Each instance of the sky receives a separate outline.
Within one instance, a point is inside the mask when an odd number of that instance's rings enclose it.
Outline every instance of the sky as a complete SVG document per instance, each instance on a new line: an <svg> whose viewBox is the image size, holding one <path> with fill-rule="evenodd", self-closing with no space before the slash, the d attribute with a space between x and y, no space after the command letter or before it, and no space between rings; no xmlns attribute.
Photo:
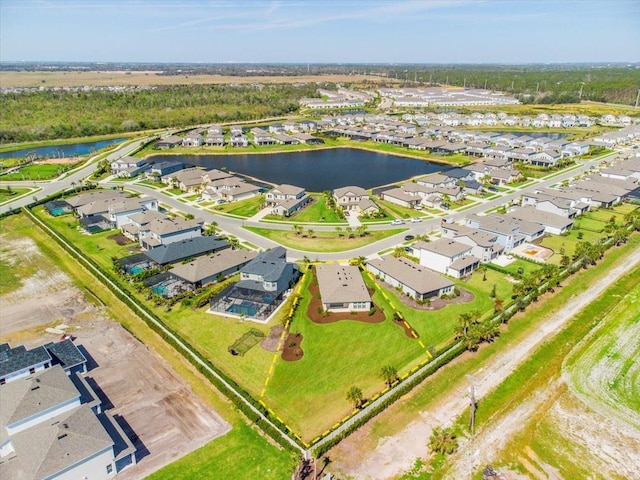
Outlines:
<svg viewBox="0 0 640 480"><path fill-rule="evenodd" d="M640 62L640 0L285 0L154 0L0 0L0 61L132 62L275 63L534 63Z"/></svg>

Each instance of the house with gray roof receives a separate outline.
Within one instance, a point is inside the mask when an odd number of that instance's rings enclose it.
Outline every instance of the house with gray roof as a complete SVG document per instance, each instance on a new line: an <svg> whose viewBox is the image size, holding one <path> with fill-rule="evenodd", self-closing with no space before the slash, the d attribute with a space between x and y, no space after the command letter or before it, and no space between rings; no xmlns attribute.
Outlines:
<svg viewBox="0 0 640 480"><path fill-rule="evenodd" d="M182 261L186 259L193 258L203 255L216 252L230 247L229 243L215 236L201 236L192 238L158 246L142 253L153 264L162 266Z"/></svg>
<svg viewBox="0 0 640 480"><path fill-rule="evenodd" d="M404 257L386 256L380 259L367 260L366 269L378 278L388 283L410 297L417 301L423 301L435 297L452 294L456 285L449 280L440 276L433 271Z"/></svg>
<svg viewBox="0 0 640 480"><path fill-rule="evenodd" d="M22 345L12 348L8 343L0 344L0 386L4 384L49 368L59 364L68 375L75 372L85 373L87 360L70 338L59 342L52 342L29 350Z"/></svg>
<svg viewBox="0 0 640 480"><path fill-rule="evenodd" d="M183 139L184 138L174 135L160 139L156 143L154 148L162 150L174 148L182 145Z"/></svg>
<svg viewBox="0 0 640 480"><path fill-rule="evenodd" d="M288 217L305 206L312 198L306 193L304 188L286 184L281 184L268 191L265 196L265 202L267 207L272 207L272 214Z"/></svg>
<svg viewBox="0 0 640 480"><path fill-rule="evenodd" d="M67 375L61 366L57 365L50 368L19 379L0 387L0 478L32 480L60 478L78 478L109 479L125 468L136 463L135 453L136 449L117 422L107 413L102 412L100 399L87 382L77 374Z"/></svg>
<svg viewBox="0 0 640 480"><path fill-rule="evenodd" d="M226 249L213 254L198 257L189 262L177 264L169 270L169 273L189 286L193 290L200 288L208 284L213 283L238 271L258 255L256 252L241 249L237 250Z"/></svg>
<svg viewBox="0 0 640 480"><path fill-rule="evenodd" d="M512 208L505 217L510 218L516 221L520 220L534 223L540 225L544 228L544 232L559 235L569 231L573 227L574 219L537 209L532 206L525 206L527 207Z"/></svg>
<svg viewBox="0 0 640 480"><path fill-rule="evenodd" d="M371 298L358 267L349 265L331 264L322 264L315 267L323 307L326 311L333 312L364 311L368 311L372 305Z"/></svg>
<svg viewBox="0 0 640 480"><path fill-rule="evenodd" d="M277 247L261 253L240 269L241 275L240 281L226 289L211 300L210 312L233 316L240 316L253 320L264 322L271 316L284 301L288 291L293 287L300 277L299 267L294 263L286 261L286 250L282 247Z"/></svg>
<svg viewBox="0 0 640 480"><path fill-rule="evenodd" d="M254 197L260 194L261 190L259 186L249 183L238 177L232 175L220 179L211 181L202 193L202 198L206 200L222 200L228 202L238 201Z"/></svg>
<svg viewBox="0 0 640 480"><path fill-rule="evenodd" d="M459 278L471 272L479 266L480 260L471 255L472 250L472 246L464 244L455 240L446 238L442 238L432 242L418 241L412 245L414 254L419 260L420 265L427 267L437 272L449 275L455 278Z"/></svg>
<svg viewBox="0 0 640 480"><path fill-rule="evenodd" d="M353 212L358 215L365 214L373 214L378 212L379 208L374 202L370 200L366 190L357 186L348 186L336 189L332 193L332 194L337 206L341 207L346 212Z"/></svg>
<svg viewBox="0 0 640 480"><path fill-rule="evenodd" d="M203 220L199 219L188 219L181 217L169 218L155 219L148 223L144 230L139 230L139 241L141 246L148 250L164 245L189 239L202 236L202 230Z"/></svg>
<svg viewBox="0 0 640 480"><path fill-rule="evenodd" d="M484 216L472 215L465 218L465 225L477 229L496 235L497 239L497 243L503 246L506 253L510 252L514 248L520 245L526 240L524 235L520 232L519 225L502 216Z"/></svg>

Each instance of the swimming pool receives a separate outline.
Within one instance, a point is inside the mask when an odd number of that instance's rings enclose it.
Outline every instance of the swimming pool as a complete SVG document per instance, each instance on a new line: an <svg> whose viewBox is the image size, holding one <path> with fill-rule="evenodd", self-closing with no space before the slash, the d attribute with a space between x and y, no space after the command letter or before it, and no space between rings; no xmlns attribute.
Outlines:
<svg viewBox="0 0 640 480"><path fill-rule="evenodd" d="M234 304L227 308L227 312L236 314L241 315L243 314L247 316L252 317L256 315L257 311L256 305L249 301L244 301L240 304Z"/></svg>

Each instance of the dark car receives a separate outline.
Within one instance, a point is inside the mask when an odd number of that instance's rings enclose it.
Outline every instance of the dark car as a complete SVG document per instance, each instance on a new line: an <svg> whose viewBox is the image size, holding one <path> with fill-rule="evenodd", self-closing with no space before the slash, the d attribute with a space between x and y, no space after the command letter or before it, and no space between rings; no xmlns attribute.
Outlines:
<svg viewBox="0 0 640 480"><path fill-rule="evenodd" d="M441 205L440 203L440 208L444 209L445 210L449 210L450 208L449 204L443 203Z"/></svg>
<svg viewBox="0 0 640 480"><path fill-rule="evenodd" d="M494 192L498 192L498 189L495 187L491 186L487 188L489 189L487 190Z"/></svg>
<svg viewBox="0 0 640 480"><path fill-rule="evenodd" d="M415 237L412 235L406 235L404 238L405 241L409 241L414 239Z"/></svg>

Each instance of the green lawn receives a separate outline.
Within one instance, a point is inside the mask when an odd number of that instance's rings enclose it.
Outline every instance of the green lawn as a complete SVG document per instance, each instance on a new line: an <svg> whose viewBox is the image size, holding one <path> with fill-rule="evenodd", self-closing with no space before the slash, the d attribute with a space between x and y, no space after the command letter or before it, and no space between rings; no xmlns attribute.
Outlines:
<svg viewBox="0 0 640 480"><path fill-rule="evenodd" d="M203 447L170 464L146 478L150 480L184 480L214 478L234 480L239 479L281 480L290 477L297 463L296 459L288 453L273 446L265 438L242 421L238 421L233 426L232 430L223 436L212 441Z"/></svg>
<svg viewBox="0 0 640 480"><path fill-rule="evenodd" d="M275 216L271 218L289 221L295 223L315 223L346 224L347 222L343 219L332 209L327 206L324 195L312 194L312 203L286 220Z"/></svg>
<svg viewBox="0 0 640 480"><path fill-rule="evenodd" d="M24 188L6 187L2 187L4 188L0 188L0 204L11 201L18 198L23 195L31 191L30 189Z"/></svg>
<svg viewBox="0 0 640 480"><path fill-rule="evenodd" d="M575 229L591 231L592 232L601 233L604 229L607 223L597 220L593 219L583 215L583 216L577 218L574 222L574 227Z"/></svg>
<svg viewBox="0 0 640 480"><path fill-rule="evenodd" d="M414 209L406 208L388 201L378 199L377 202L382 206L388 210L394 213L397 218L405 219L414 217L423 216L422 210L418 210Z"/></svg>
<svg viewBox="0 0 640 480"><path fill-rule="evenodd" d="M290 454L273 445L259 430L246 424L243 416L177 352L156 334L125 305L120 302L108 289L85 270L77 267L77 261L60 248L55 242L23 215L16 215L0 220L1 241L21 241L25 238L33 238L43 255L31 254L11 271L16 275L27 277L38 271L48 274L61 269L78 284L84 286L106 304L104 313L122 324L150 349L163 357L176 372L189 383L190 388L214 410L232 425L232 430L201 448L154 473L151 478L189 479L194 478L210 478L213 471L218 478L232 479L259 478L274 480L289 478L296 462ZM0 280L0 287L6 286L5 277ZM4 266L0 266L0 276L6 273Z"/></svg>
<svg viewBox="0 0 640 480"><path fill-rule="evenodd" d="M4 181L21 180L49 180L57 177L66 171L72 169L74 165L46 164L40 165L30 165L20 168L20 170L4 175L0 176L0 179Z"/></svg>
<svg viewBox="0 0 640 480"><path fill-rule="evenodd" d="M536 271L542 268L542 264L538 264L534 262L520 259L515 260L515 261L504 267L500 267L505 269L512 274L517 275L520 268L524 271L523 275L527 276Z"/></svg>
<svg viewBox="0 0 640 480"><path fill-rule="evenodd" d="M263 199L261 195L236 202L224 203L214 207L215 211L226 213L240 217L249 218L259 212Z"/></svg>
<svg viewBox="0 0 640 480"><path fill-rule="evenodd" d="M295 235L292 230L278 230L254 227L244 227L245 229L270 239L286 247L311 252L341 252L355 249L397 234L407 230L408 229L393 229L381 231L370 231L367 235L363 236L356 235L354 238L349 238L345 235L339 238L337 233L333 232L314 232L313 237L299 235ZM308 235L308 229L305 229L304 235Z"/></svg>
<svg viewBox="0 0 640 480"><path fill-rule="evenodd" d="M572 229L570 230L568 235L549 235L544 237L540 245L544 247L549 248L555 252L548 261L554 264L559 264L562 256L562 252L564 249L564 254L570 257L574 254L577 243L581 241L587 241L593 243L598 241L603 236L593 231ZM583 238L579 241L578 236L581 232Z"/></svg>
<svg viewBox="0 0 640 480"><path fill-rule="evenodd" d="M353 410L351 405L344 396L349 386L356 385L362 389L365 397L369 397L386 387L378 372L385 365L393 365L401 372L426 357L417 340L407 337L401 328L392 324L390 308L386 307L387 321L375 324L353 321L343 321L319 325L307 319L306 314L310 299L307 286L311 280L311 275L307 274L302 289L303 294L290 331L303 334L303 359L293 362L278 361L264 398L265 403L278 412L285 422L308 441L320 434ZM382 301L380 293L375 293L372 300L380 305Z"/></svg>

